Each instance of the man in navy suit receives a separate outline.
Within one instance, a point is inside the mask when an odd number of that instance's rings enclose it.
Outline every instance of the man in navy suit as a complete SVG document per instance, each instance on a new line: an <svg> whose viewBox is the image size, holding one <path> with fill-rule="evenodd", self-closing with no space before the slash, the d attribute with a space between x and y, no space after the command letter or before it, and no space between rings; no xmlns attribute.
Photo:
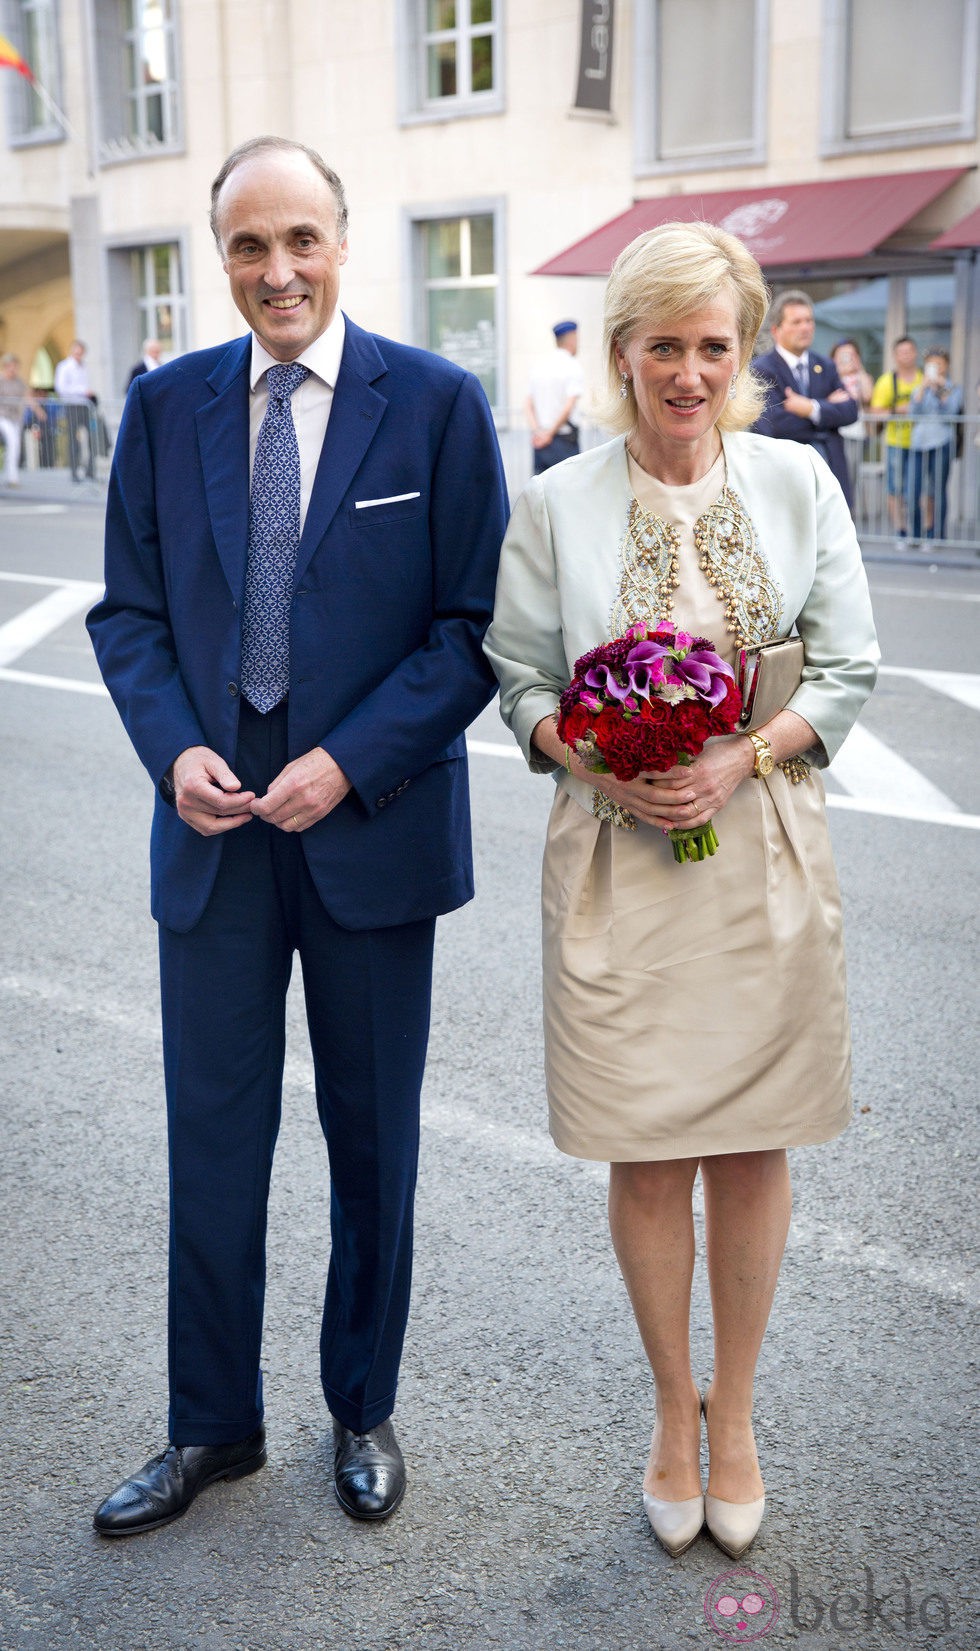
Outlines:
<svg viewBox="0 0 980 1651"><path fill-rule="evenodd" d="M391 1420L409 1300L421 1082L427 1041L435 918L472 897L465 729L495 689L480 643L490 618L507 501L493 422L479 382L443 359L365 333L339 310L339 274L348 254L342 184L312 149L272 137L244 143L226 161L212 187L212 225L234 300L252 331L230 344L186 355L133 382L118 435L106 516L106 593L87 621L105 680L157 792L151 840L151 900L159 931L170 1172L169 1444L97 1509L94 1526L104 1536L132 1535L178 1517L206 1484L255 1472L266 1461L260 1357L264 1291L266 1205L281 1102L286 994L294 951L300 955L319 1113L331 1164L331 1248L320 1339L321 1383L333 1421L335 1494L354 1518L385 1519L403 1496L406 1472Z"/></svg>
<svg viewBox="0 0 980 1651"><path fill-rule="evenodd" d="M842 385L833 362L810 349L815 329L812 301L804 291L784 291L775 301L769 316L769 328L775 347L752 362L753 369L767 385L767 405L753 428L759 433L806 443L821 453L841 485L850 508L852 504L850 480L840 427L856 422L861 410Z"/></svg>

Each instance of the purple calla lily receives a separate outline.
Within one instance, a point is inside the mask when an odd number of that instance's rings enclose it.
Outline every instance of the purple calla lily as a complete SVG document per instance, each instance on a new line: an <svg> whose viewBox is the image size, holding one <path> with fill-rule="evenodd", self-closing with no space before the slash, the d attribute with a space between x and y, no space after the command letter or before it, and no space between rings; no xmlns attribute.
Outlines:
<svg viewBox="0 0 980 1651"><path fill-rule="evenodd" d="M584 682L620 704L631 694L649 700L651 693L668 682L691 688L703 702L714 707L724 699L726 694L725 679L733 679L733 671L713 650L693 647L694 637L684 632L675 633L671 644L659 643L645 633L645 627L636 626L638 638L619 667L597 662L585 673Z"/></svg>

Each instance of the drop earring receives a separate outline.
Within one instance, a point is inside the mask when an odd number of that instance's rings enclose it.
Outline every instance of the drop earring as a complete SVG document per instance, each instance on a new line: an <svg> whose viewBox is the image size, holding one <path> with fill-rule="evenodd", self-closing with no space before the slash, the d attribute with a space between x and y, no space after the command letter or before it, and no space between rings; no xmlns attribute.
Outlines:
<svg viewBox="0 0 980 1651"><path fill-rule="evenodd" d="M728 400L733 400L737 394L738 372L736 371L731 380L728 395Z"/></svg>
<svg viewBox="0 0 980 1651"><path fill-rule="evenodd" d="M628 397L628 391L629 377L625 372L621 372L620 379L621 377L620 399L625 401Z"/></svg>

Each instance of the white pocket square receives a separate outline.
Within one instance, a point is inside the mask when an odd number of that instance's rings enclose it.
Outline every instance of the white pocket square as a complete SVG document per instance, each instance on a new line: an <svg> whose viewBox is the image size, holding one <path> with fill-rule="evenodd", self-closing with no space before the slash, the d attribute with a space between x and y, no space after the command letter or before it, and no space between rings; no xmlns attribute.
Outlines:
<svg viewBox="0 0 980 1651"><path fill-rule="evenodd" d="M354 502L355 508L359 510L392 504L419 498L421 492L415 491L396 495Z"/></svg>

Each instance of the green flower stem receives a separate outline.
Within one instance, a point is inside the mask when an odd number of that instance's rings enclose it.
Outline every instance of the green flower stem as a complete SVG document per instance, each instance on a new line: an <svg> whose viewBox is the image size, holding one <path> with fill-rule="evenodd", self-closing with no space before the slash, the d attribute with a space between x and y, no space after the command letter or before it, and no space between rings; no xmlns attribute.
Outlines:
<svg viewBox="0 0 980 1651"><path fill-rule="evenodd" d="M668 834L672 845L674 858L677 863L700 861L714 855L719 845L712 821L700 827L690 828L673 828Z"/></svg>

